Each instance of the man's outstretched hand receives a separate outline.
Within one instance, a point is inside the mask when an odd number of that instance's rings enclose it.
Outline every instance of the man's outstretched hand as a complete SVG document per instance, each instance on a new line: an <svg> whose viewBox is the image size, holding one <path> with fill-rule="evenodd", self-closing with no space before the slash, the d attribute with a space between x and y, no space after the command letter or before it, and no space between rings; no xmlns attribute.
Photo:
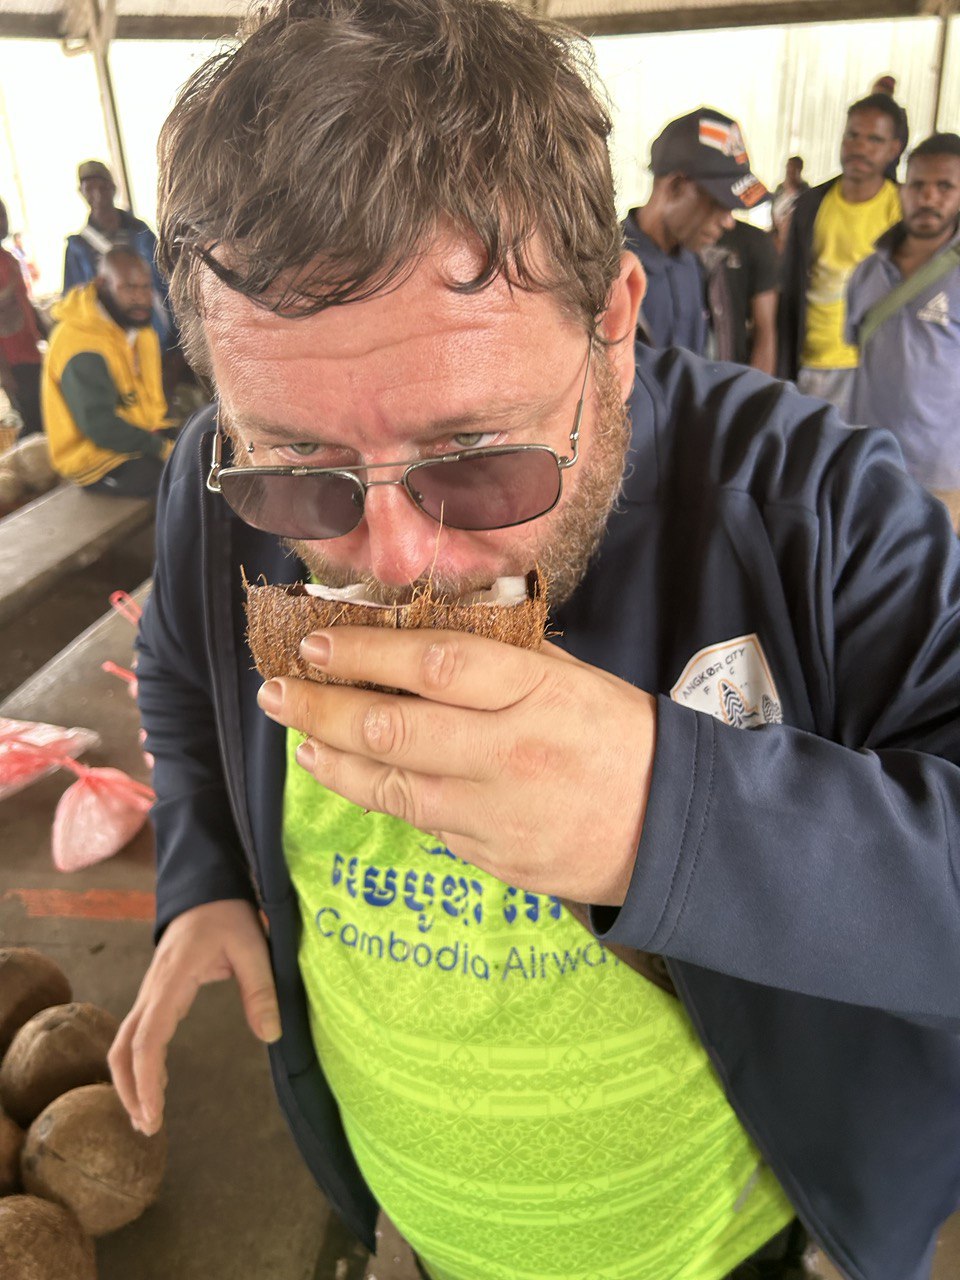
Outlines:
<svg viewBox="0 0 960 1280"><path fill-rule="evenodd" d="M260 705L274 720L307 734L297 760L325 786L365 809L387 813L440 837L454 853L516 887L595 904L622 904L633 870L649 792L656 731L655 701L650 695L549 645L534 653L466 633L339 627L306 638L301 655L329 675L405 689L415 696L398 696L288 678L272 680L260 690Z"/></svg>
<svg viewBox="0 0 960 1280"><path fill-rule="evenodd" d="M161 1127L167 1077L166 1050L180 1021L188 1014L200 986L234 976L239 987L247 1021L255 1036L266 1043L278 1040L281 1032L278 1008L265 935L255 909L245 900L226 900L200 905L175 918L165 930L130 1013L123 1022L108 1056L115 1087L135 1127L150 1135Z"/></svg>

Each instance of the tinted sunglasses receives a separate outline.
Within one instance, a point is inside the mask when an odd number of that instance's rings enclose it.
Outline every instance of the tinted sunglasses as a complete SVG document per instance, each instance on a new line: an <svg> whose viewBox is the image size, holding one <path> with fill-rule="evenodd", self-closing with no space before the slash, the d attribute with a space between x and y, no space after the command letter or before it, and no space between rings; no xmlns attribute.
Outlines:
<svg viewBox="0 0 960 1280"><path fill-rule="evenodd" d="M247 524L275 535L300 540L324 540L347 535L361 523L368 488L398 484L425 515L449 528L478 531L508 528L542 517L556 506L561 496L563 471L577 463L580 428L592 355L592 340L588 348L584 377L569 439L570 455L560 455L551 447L533 444L474 448L407 463L390 462L331 468L222 466L223 435L218 423L206 488L221 494L233 511ZM369 480L367 473L387 468L403 468L399 478Z"/></svg>

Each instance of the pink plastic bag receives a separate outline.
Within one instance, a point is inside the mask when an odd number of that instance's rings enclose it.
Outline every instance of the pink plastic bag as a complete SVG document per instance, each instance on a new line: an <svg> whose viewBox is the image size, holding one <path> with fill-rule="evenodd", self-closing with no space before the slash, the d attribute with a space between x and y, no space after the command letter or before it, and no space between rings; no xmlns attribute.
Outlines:
<svg viewBox="0 0 960 1280"><path fill-rule="evenodd" d="M52 834L52 851L54 864L60 871L74 871L103 860L120 851L142 828L156 795L150 788L137 782L122 771L112 768L90 768L65 759L62 764L77 773L77 779L62 795L56 809Z"/></svg>
<svg viewBox="0 0 960 1280"><path fill-rule="evenodd" d="M63 760L100 745L99 734L83 728L66 728L42 723L0 718L0 799L6 798L53 772L62 765Z"/></svg>

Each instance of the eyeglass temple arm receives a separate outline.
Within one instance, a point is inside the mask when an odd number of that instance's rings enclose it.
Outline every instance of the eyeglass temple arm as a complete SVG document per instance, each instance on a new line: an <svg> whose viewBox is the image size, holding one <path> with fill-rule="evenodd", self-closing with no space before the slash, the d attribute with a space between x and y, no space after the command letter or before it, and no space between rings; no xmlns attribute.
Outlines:
<svg viewBox="0 0 960 1280"><path fill-rule="evenodd" d="M218 414L216 420L213 447L210 468L206 480L206 487L209 492L220 493L219 474L222 463L222 436Z"/></svg>
<svg viewBox="0 0 960 1280"><path fill-rule="evenodd" d="M585 371L579 399L575 412L573 427L570 434L569 443L572 450L571 455L558 458L558 464L561 469L569 468L577 462L578 458L580 430L584 408L593 351L593 336L590 335Z"/></svg>

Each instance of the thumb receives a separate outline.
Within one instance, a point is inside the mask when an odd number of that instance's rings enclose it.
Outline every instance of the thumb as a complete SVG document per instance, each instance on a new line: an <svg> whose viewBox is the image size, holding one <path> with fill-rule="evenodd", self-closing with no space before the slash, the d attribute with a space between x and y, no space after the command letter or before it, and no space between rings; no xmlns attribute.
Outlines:
<svg viewBox="0 0 960 1280"><path fill-rule="evenodd" d="M231 960L239 988L247 1022L255 1036L266 1043L274 1043L280 1039L282 1032L276 991L270 966L268 949L265 939L259 934L253 939L244 941L236 945Z"/></svg>

